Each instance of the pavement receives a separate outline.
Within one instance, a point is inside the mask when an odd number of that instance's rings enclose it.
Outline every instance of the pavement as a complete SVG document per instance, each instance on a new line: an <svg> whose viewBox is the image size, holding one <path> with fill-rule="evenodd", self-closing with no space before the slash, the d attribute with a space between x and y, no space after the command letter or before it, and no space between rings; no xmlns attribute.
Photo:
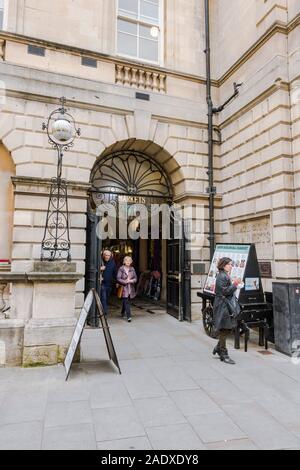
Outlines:
<svg viewBox="0 0 300 470"><path fill-rule="evenodd" d="M50 367L29 369L15 368L0 368L0 449L37 449L162 450L215 450L300 449L300 365L294 365L289 358L273 350L267 356L261 353L262 348L252 341L248 352L234 350L231 342L230 353L237 363L234 367L223 363L210 354L216 342L204 334L201 322L181 323L167 314L160 308L153 314L135 306L133 313L133 320L130 324L120 318L117 310L113 309L109 320L112 336L122 372L121 376L109 360L102 331L93 329L85 329L82 341L82 362L72 367L69 380L65 382L65 371L62 365Z"/></svg>

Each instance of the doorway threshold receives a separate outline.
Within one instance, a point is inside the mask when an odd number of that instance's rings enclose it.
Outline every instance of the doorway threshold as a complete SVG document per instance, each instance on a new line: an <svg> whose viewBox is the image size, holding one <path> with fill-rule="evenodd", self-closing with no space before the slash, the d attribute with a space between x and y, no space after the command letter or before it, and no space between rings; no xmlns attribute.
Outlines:
<svg viewBox="0 0 300 470"><path fill-rule="evenodd" d="M162 313L167 313L166 307L165 303L160 302L156 301L153 300L152 303L150 299L135 299L132 303L132 305L138 308L145 310L149 313L153 314Z"/></svg>

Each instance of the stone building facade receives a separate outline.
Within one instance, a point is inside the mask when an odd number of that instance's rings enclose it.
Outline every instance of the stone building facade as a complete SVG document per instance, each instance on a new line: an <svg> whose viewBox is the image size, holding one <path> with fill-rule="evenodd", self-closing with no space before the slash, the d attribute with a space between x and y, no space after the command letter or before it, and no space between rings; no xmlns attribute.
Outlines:
<svg viewBox="0 0 300 470"><path fill-rule="evenodd" d="M158 162L171 181L174 201L181 204L198 204L204 207L204 245L192 250L191 269L192 318L199 318L200 311L197 293L206 276L192 269L194 265L205 262L205 273L209 267L207 171L208 164L204 1L196 0L70 0L49 2L45 0L6 0L0 2L2 27L0 34L0 78L3 91L0 118L0 202L1 218L0 259L11 261L9 269L15 274L33 271L35 260L39 260L48 201L50 179L56 175L56 155L40 125L57 106L59 97L66 96L70 110L82 132L73 149L64 155L63 175L68 180L72 254L80 278L76 283L75 309L83 305L86 262L86 218L91 171L107 150L129 148L143 153ZM242 83L238 97L215 117L214 156L216 194L216 242L256 242L259 260L271 263L272 274L264 279L264 288L271 290L272 279L299 279L300 221L299 202L300 190L300 5L298 0L210 0L211 27L212 93L215 107L221 104L232 94L233 82ZM11 314L12 318L28 320L21 299L25 288L21 282ZM137 98L136 91L148 95L148 101Z"/></svg>

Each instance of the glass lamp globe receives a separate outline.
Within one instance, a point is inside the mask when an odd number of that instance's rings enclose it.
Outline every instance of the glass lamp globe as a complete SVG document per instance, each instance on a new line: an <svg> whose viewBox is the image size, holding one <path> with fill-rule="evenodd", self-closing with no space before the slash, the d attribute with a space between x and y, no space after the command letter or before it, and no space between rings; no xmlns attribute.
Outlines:
<svg viewBox="0 0 300 470"><path fill-rule="evenodd" d="M154 26L150 29L150 33L153 38L158 38L159 34L159 28L155 26Z"/></svg>
<svg viewBox="0 0 300 470"><path fill-rule="evenodd" d="M54 122L52 126L52 134L54 138L56 141L61 143L68 142L73 136L73 131L71 123L62 115L61 114Z"/></svg>

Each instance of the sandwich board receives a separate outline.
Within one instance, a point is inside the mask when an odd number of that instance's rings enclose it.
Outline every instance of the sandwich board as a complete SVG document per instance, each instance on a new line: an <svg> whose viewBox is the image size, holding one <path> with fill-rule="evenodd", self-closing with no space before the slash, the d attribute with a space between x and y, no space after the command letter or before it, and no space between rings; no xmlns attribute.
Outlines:
<svg viewBox="0 0 300 470"><path fill-rule="evenodd" d="M223 244L217 244L216 247L204 288L204 292L214 295L215 293L216 280L218 273L217 265L220 259L224 257L229 257L232 261L233 267L230 276L232 281L235 281L239 283L244 282L244 288L236 290L236 295L240 303L244 304L253 303L259 303L264 302L264 295L262 286L261 277L256 251L255 244L225 243Z"/></svg>
<svg viewBox="0 0 300 470"><path fill-rule="evenodd" d="M99 296L95 289L91 289L89 293L86 298L77 322L66 357L64 363L65 368L66 372L66 381L68 379L73 361L83 333L84 328L88 315L93 303L94 299L96 303L96 310L99 316L101 324L101 328L103 332L107 348L109 357L118 369L118 370L121 375L121 372L110 331L106 316L105 316Z"/></svg>

